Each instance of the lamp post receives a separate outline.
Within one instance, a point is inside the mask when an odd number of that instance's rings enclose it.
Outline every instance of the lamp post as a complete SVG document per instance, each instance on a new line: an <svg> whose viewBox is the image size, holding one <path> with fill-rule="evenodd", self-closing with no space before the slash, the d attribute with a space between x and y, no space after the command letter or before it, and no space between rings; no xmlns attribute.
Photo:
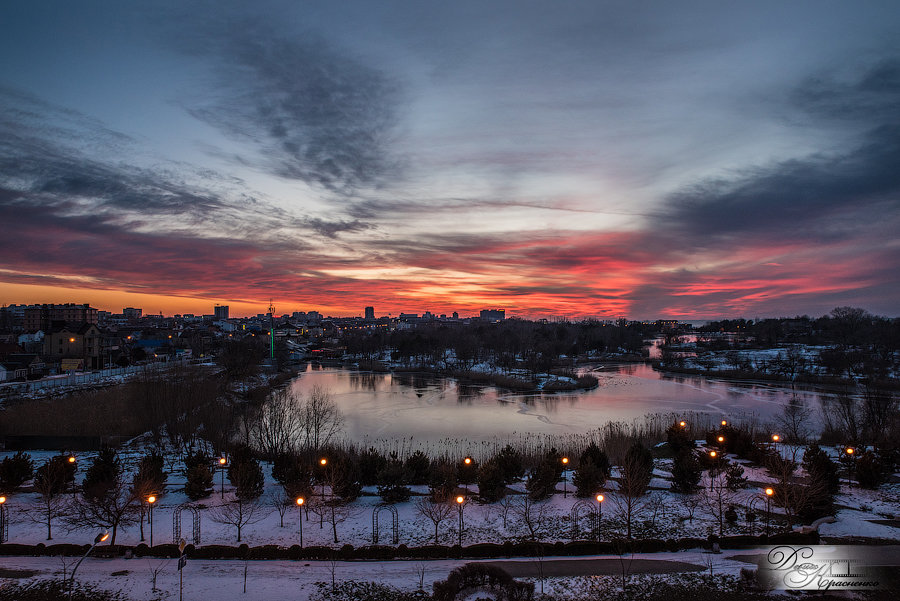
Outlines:
<svg viewBox="0 0 900 601"><path fill-rule="evenodd" d="M771 498L774 494L774 489L770 487L766 488L764 492L766 496L766 536L768 537L770 533L770 502Z"/></svg>
<svg viewBox="0 0 900 601"><path fill-rule="evenodd" d="M471 476L467 469L462 475L460 480L464 485L466 494L469 494L468 488L469 480ZM473 460L471 456L466 456L463 461L465 467L467 468L473 465ZM467 479L464 481L461 479L463 478Z"/></svg>
<svg viewBox="0 0 900 601"><path fill-rule="evenodd" d="M715 464L717 461L716 459L718 455L717 451L713 450L708 454L713 461L713 466L709 469L710 487L710 491L714 490L713 486L714 484L714 472L717 471Z"/></svg>
<svg viewBox="0 0 900 601"><path fill-rule="evenodd" d="M846 455L849 459L848 480L848 488L852 488L852 479L855 466L855 449L852 447L848 447L844 449Z"/></svg>
<svg viewBox="0 0 900 601"><path fill-rule="evenodd" d="M302 507L305 501L304 497L298 497L296 500L296 505L300 508L299 525L299 542L301 549L303 546L303 533L302 524L303 522Z"/></svg>
<svg viewBox="0 0 900 601"><path fill-rule="evenodd" d="M80 565L89 555L97 544L103 542L109 538L109 531L106 532L102 532L97 535L86 553L78 561L73 568L69 583L68 598L71 599L74 583L75 573Z"/></svg>
<svg viewBox="0 0 900 601"><path fill-rule="evenodd" d="M76 462L76 458L74 455L70 455L67 459L68 463L73 466L74 470L73 469L72 484L72 495L74 500L76 493L76 486L75 477L77 470Z"/></svg>
<svg viewBox="0 0 900 601"><path fill-rule="evenodd" d="M721 426L724 427L726 427L728 422L726 421L728 420L722 420L721 422Z"/></svg>
<svg viewBox="0 0 900 601"><path fill-rule="evenodd" d="M463 508L465 501L465 497L461 496L456 496L456 501L458 506L459 522L458 544L461 546L462 544L462 538L464 526Z"/></svg>
<svg viewBox="0 0 900 601"><path fill-rule="evenodd" d="M598 503L598 509L597 532L597 541L600 542L600 529L602 518L602 505L605 498L603 494L599 494L595 497Z"/></svg>
<svg viewBox="0 0 900 601"><path fill-rule="evenodd" d="M325 479L324 468L327 464L327 459L325 458L321 458L319 462L323 469L322 472L322 496L324 502L325 492Z"/></svg>
<svg viewBox="0 0 900 601"><path fill-rule="evenodd" d="M771 438L773 445L773 449L776 453L777 451L777 445L780 440L780 436L777 434L772 434Z"/></svg>
<svg viewBox="0 0 900 601"><path fill-rule="evenodd" d="M157 500L157 496L151 495L147 499L149 510L149 515L150 537L150 547L153 548L153 506Z"/></svg>
<svg viewBox="0 0 900 601"><path fill-rule="evenodd" d="M5 496L0 496L0 544L1 544L7 541L8 524L9 519L8 514L8 510L5 504L7 500Z"/></svg>
<svg viewBox="0 0 900 601"><path fill-rule="evenodd" d="M564 494L564 498L568 497L567 496L567 468L569 461L568 457L562 457L561 461L563 465L563 474Z"/></svg>
<svg viewBox="0 0 900 601"><path fill-rule="evenodd" d="M221 473L221 482L220 497L224 500L224 491L225 467L227 463L227 460L224 456L219 458L218 462L219 464L219 470Z"/></svg>
<svg viewBox="0 0 900 601"><path fill-rule="evenodd" d="M686 421L683 421L683 420L679 422L679 426L683 429L686 428Z"/></svg>

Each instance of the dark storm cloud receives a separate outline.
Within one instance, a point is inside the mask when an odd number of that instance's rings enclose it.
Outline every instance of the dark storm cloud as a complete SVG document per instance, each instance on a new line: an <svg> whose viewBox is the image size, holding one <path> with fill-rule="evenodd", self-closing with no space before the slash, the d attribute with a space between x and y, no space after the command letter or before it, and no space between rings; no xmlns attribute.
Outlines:
<svg viewBox="0 0 900 601"><path fill-rule="evenodd" d="M281 33L253 17L228 14L219 18L204 16L204 23L190 22L191 30L180 44L185 50L210 60L215 73L213 91L204 90L203 97L187 106L191 114L240 140L249 140L257 146L260 158L239 157L282 177L300 180L336 192L349 194L362 187L376 187L396 172L397 164L391 157L389 145L397 119L398 85L380 71L341 53L324 40L310 33L292 34Z"/></svg>
<svg viewBox="0 0 900 601"><path fill-rule="evenodd" d="M874 222L897 219L900 212L900 62L892 58L880 62L848 84L825 77L807 80L792 96L793 106L821 125L857 125L862 131L848 147L745 170L736 177L701 182L671 196L670 212L657 220L660 226L666 224L679 232L699 238L701 245L741 238L777 239L786 235L813 242L827 242L854 235Z"/></svg>

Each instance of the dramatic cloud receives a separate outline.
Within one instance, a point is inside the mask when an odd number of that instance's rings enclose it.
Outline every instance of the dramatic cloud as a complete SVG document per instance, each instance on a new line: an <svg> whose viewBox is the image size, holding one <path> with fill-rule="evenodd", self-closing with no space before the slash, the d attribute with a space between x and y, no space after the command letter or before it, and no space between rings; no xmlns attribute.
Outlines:
<svg viewBox="0 0 900 601"><path fill-rule="evenodd" d="M192 114L242 141L251 141L258 151L257 157L242 157L282 177L301 180L339 193L350 194L362 187L373 188L395 174L398 166L392 156L390 143L397 120L400 97L398 85L378 70L340 52L325 40L311 32L288 34L245 14L226 8L218 14L183 23L190 28L182 37L184 49L208 60L214 72L215 89L207 89L188 107Z"/></svg>

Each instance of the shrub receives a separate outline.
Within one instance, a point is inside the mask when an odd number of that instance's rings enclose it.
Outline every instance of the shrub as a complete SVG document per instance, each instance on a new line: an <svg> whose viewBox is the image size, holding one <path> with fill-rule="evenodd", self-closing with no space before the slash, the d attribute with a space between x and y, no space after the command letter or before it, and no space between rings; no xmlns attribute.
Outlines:
<svg viewBox="0 0 900 601"><path fill-rule="evenodd" d="M493 458L501 472L504 482L508 484L515 482L521 479L524 474L524 465L521 453L508 444Z"/></svg>
<svg viewBox="0 0 900 601"><path fill-rule="evenodd" d="M37 580L23 583L9 582L0 588L0 601L127 601L128 597L120 592L114 592L101 589L94 586L77 581L73 583L68 580Z"/></svg>
<svg viewBox="0 0 900 601"><path fill-rule="evenodd" d="M33 469L33 463L29 454L19 451L14 455L3 459L0 463L0 491L11 491L19 487L32 477Z"/></svg>
<svg viewBox="0 0 900 601"><path fill-rule="evenodd" d="M583 498L589 497L597 493L606 481L603 470L596 465L590 458L583 456L579 462L577 469L573 477L573 483L576 489L575 496Z"/></svg>
<svg viewBox="0 0 900 601"><path fill-rule="evenodd" d="M864 488L875 489L880 485L884 477L884 470L879 456L871 451L866 451L857 458L854 468L857 480L860 486Z"/></svg>
<svg viewBox="0 0 900 601"><path fill-rule="evenodd" d="M407 482L412 485L423 485L428 483L431 467L431 462L428 456L420 450L417 450L406 459L404 466Z"/></svg>

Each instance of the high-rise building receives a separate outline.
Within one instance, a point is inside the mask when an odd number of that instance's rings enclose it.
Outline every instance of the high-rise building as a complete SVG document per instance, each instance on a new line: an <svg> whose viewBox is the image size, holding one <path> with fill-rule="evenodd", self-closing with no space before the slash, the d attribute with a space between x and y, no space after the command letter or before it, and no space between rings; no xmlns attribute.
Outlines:
<svg viewBox="0 0 900 601"><path fill-rule="evenodd" d="M505 309L484 309L480 311L480 318L485 321L496 322L503 321L505 318Z"/></svg>
<svg viewBox="0 0 900 601"><path fill-rule="evenodd" d="M214 318L217 320L225 320L229 319L229 305L216 305L214 308Z"/></svg>
<svg viewBox="0 0 900 601"><path fill-rule="evenodd" d="M142 308L137 308L128 307L123 309L123 314L124 318L129 319L140 319L142 316Z"/></svg>
<svg viewBox="0 0 900 601"><path fill-rule="evenodd" d="M375 320L374 307L371 306L367 306L364 310L365 319L368 320Z"/></svg>

